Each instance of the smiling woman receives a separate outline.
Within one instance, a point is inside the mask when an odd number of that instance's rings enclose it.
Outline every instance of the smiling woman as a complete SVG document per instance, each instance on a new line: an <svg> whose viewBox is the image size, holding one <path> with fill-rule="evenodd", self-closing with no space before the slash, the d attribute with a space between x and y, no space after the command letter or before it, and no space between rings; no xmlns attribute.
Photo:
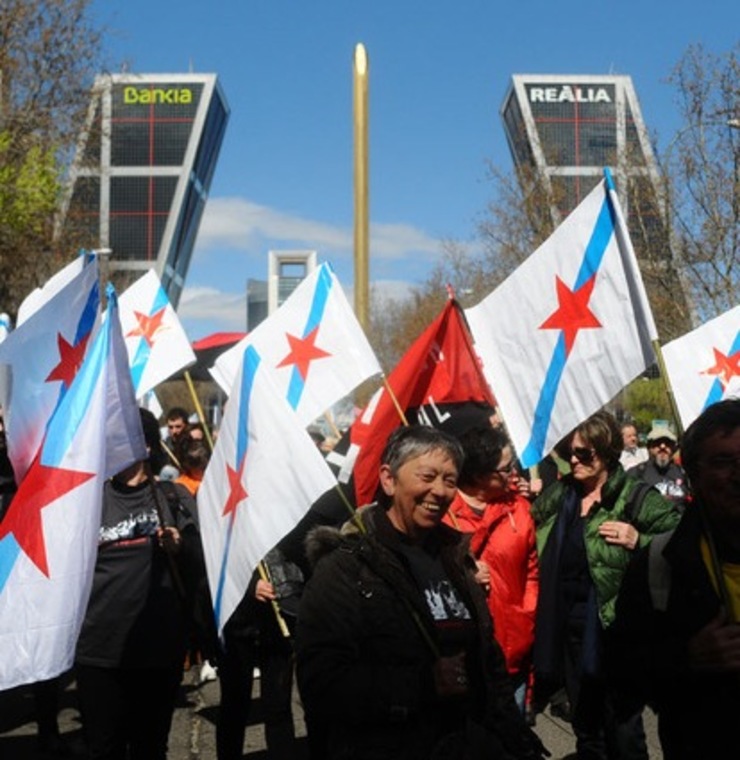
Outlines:
<svg viewBox="0 0 740 760"><path fill-rule="evenodd" d="M620 757L648 759L640 710L618 721L614 716L613 694L605 680L603 662L606 632L614 619L614 610L621 582L634 550L649 543L652 537L675 526L679 513L652 488L644 494L639 505L636 496L642 487L619 463L624 440L615 419L607 412L598 412L580 424L568 438L566 455L571 465L571 474L548 488L534 503L532 513L536 524L540 566L540 591L537 608L534 655L536 688L541 705L555 691L564 685L572 708L572 720L579 754L607 757L606 746L620 746Z"/></svg>
<svg viewBox="0 0 740 760"><path fill-rule="evenodd" d="M455 494L463 453L457 440L432 427L413 426L396 430L390 437L382 457L379 475L384 501L363 509L340 531L321 527L309 534L308 549L315 570L306 587L299 612L296 644L298 681L305 710L312 756L331 759L416 760L450 756L449 751L463 749L471 759L496 756L541 758L541 746L516 709L500 649L494 640L485 597L475 578L476 567L464 536L441 522Z"/></svg>

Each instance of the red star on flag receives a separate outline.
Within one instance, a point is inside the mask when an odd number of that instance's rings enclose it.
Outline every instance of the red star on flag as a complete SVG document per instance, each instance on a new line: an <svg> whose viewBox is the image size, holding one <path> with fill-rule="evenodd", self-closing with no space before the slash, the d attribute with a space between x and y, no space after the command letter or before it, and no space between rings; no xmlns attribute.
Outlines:
<svg viewBox="0 0 740 760"><path fill-rule="evenodd" d="M41 465L38 454L14 497L7 515L0 525L0 540L11 533L23 551L45 576L49 576L44 535L41 517L41 510L92 478L95 474L75 471Z"/></svg>
<svg viewBox="0 0 740 760"><path fill-rule="evenodd" d="M52 370L46 378L46 382L61 381L64 388L69 388L83 361L88 340L89 334L84 336L76 345L70 344L61 334L57 334L57 340L60 359L58 364Z"/></svg>
<svg viewBox="0 0 740 760"><path fill-rule="evenodd" d="M246 457L245 455L237 472L227 464L227 476L229 487L229 494L221 516L225 516L235 513L237 506L249 496L242 483L242 479L246 463Z"/></svg>
<svg viewBox="0 0 740 760"><path fill-rule="evenodd" d="M740 351L727 355L724 354L716 348L713 349L715 364L701 373L702 374L717 376L723 388L726 388L732 378L740 375Z"/></svg>
<svg viewBox="0 0 740 760"><path fill-rule="evenodd" d="M318 326L302 339L287 333L285 334L290 345L290 352L276 367L288 366L292 364L296 366L304 382L307 376L310 364L314 360L331 356L331 354L316 346L315 343L319 329Z"/></svg>
<svg viewBox="0 0 740 760"><path fill-rule="evenodd" d="M161 324L164 317L166 306L151 315L135 311L134 314L139 326L127 333L126 337L142 336L150 348L155 343L157 332L167 328Z"/></svg>
<svg viewBox="0 0 740 760"><path fill-rule="evenodd" d="M596 274L593 274L578 290L572 290L556 275L556 288L559 305L556 311L541 324L539 329L557 329L563 331L565 339L566 356L569 355L579 330L590 328L598 328L603 326L588 307L588 303L594 287Z"/></svg>

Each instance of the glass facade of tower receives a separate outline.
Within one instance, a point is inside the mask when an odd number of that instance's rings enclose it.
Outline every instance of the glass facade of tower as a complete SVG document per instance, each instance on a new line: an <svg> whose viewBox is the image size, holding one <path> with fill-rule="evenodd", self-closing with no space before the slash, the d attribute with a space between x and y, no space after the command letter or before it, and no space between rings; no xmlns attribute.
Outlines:
<svg viewBox="0 0 740 760"><path fill-rule="evenodd" d="M120 291L149 268L155 268L172 302L176 305L183 287L202 214L229 116L228 107L214 75L117 75L101 77L96 81L87 125L75 165L65 223L73 224L89 232L99 247L111 249L111 274Z"/></svg>
<svg viewBox="0 0 740 760"><path fill-rule="evenodd" d="M631 78L627 76L515 75L504 101L501 114L511 153L522 183L538 183L546 192L551 207L543 209L557 225L574 209L602 178L605 166L611 169L659 326L661 321L660 308L664 305L675 315L677 303L688 319L689 312L678 277L673 268L669 236L661 211L661 194L658 171ZM667 337L677 329L672 326L660 334Z"/></svg>

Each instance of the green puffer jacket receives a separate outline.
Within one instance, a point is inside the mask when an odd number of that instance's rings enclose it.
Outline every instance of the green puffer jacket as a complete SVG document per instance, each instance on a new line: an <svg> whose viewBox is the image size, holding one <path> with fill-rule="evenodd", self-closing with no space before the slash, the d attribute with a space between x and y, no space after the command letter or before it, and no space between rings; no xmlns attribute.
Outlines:
<svg viewBox="0 0 740 760"><path fill-rule="evenodd" d="M622 547L610 544L598 534L599 527L606 521L630 521L625 518L625 509L633 490L640 482L624 472L620 464L610 475L603 487L601 501L593 504L585 520L585 538L586 550L591 576L596 589L600 618L603 628L608 627L614 621L616 600L624 574L634 553ZM641 508L636 510L631 522L640 534L637 549L649 544L653 536L674 529L680 518L679 512L653 488L646 492ZM569 475L546 489L536 500L532 507L532 513L537 529L537 545L539 557L543 555L567 491L577 487L576 481Z"/></svg>

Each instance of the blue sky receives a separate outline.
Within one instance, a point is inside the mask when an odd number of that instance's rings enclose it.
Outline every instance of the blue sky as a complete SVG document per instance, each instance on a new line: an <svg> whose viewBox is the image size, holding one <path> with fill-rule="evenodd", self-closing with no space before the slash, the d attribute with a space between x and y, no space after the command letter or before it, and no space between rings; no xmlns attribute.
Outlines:
<svg viewBox="0 0 740 760"><path fill-rule="evenodd" d="M245 329L245 285L248 277L266 278L268 249L314 249L333 265L345 288L352 285L353 190L352 179L352 60L356 43L363 42L369 56L370 164L370 280L382 292L394 293L423 280L440 254L443 239L470 240L492 191L486 180L486 161L507 169L512 165L498 112L513 74L629 74L633 79L647 126L665 146L680 123L667 76L689 44L701 43L713 53L727 52L739 38L740 4L735 0L673 0L602 2L595 0L528 1L506 4L489 0L373 0L363 4L345 0L93 0L97 20L108 27L107 56L112 72L123 64L136 73L194 72L217 73L232 112L179 312L192 340L216 331Z"/></svg>

